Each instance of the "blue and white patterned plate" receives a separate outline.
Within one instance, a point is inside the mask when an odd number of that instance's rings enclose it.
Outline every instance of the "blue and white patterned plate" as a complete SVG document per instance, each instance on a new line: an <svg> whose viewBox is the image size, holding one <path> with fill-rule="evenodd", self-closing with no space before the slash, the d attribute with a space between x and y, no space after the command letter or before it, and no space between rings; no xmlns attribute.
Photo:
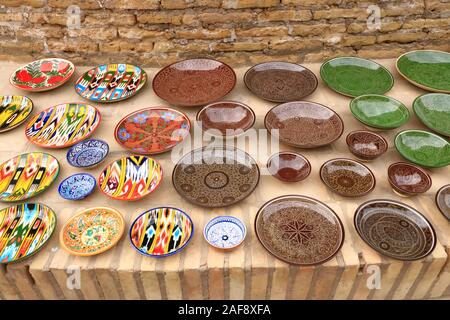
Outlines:
<svg viewBox="0 0 450 320"><path fill-rule="evenodd" d="M246 227L244 223L239 219L231 216L219 216L214 218L208 222L204 229L204 237L209 244L214 247L220 249L232 249L240 245L244 241L246 234Z"/></svg>
<svg viewBox="0 0 450 320"><path fill-rule="evenodd" d="M105 141L96 139L90 139L79 142L68 150L67 155L67 160L69 164L75 167L82 168L88 168L96 166L100 163L105 159L109 152L109 145Z"/></svg>
<svg viewBox="0 0 450 320"><path fill-rule="evenodd" d="M83 199L92 193L96 185L96 180L92 175L85 173L79 173L70 176L62 181L59 186L58 191L61 196L65 199L70 200L79 200Z"/></svg>

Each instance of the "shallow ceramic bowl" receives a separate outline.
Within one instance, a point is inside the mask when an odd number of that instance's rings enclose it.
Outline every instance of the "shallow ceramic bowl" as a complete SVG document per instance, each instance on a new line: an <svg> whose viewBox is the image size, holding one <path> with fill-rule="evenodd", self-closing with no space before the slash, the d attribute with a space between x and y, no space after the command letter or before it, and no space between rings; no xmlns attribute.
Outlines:
<svg viewBox="0 0 450 320"><path fill-rule="evenodd" d="M33 110L33 102L28 97L16 95L8 96L0 96L0 132L5 132L13 129L21 125L30 115Z"/></svg>
<svg viewBox="0 0 450 320"><path fill-rule="evenodd" d="M252 109L243 103L231 101L223 101L210 104L206 106L197 113L196 120L201 123L202 130L214 136L234 137L243 133L253 126L256 117Z"/></svg>
<svg viewBox="0 0 450 320"><path fill-rule="evenodd" d="M419 96L415 99L413 103L413 109L415 113L420 120L425 125L430 129L440 134L445 136L450 137L450 94L436 93L430 93Z"/></svg>
<svg viewBox="0 0 450 320"><path fill-rule="evenodd" d="M431 178L429 174L419 167L405 162L398 162L391 164L388 168L388 179L393 191L401 196L410 196L423 193L429 190L432 184Z"/></svg>
<svg viewBox="0 0 450 320"><path fill-rule="evenodd" d="M244 240L247 232L245 224L239 219L231 216L219 216L210 220L205 226L203 234L205 239L209 244L215 248L223 250L230 250L235 248L241 244Z"/></svg>
<svg viewBox="0 0 450 320"><path fill-rule="evenodd" d="M372 132L360 130L358 131L353 131L348 134L346 138L346 142L349 149L351 153L361 160L366 161L373 160L386 152L388 148L388 144L386 140L380 135Z"/></svg>
<svg viewBox="0 0 450 320"><path fill-rule="evenodd" d="M314 92L318 84L318 80L312 71L300 65L287 62L273 61L275 62L266 62L258 64L250 68L244 75L244 83L250 91L259 97L266 100L276 102L287 102L300 100Z"/></svg>
<svg viewBox="0 0 450 320"><path fill-rule="evenodd" d="M96 185L96 180L92 175L85 173L80 173L69 176L61 182L59 186L58 191L61 196L62 197L67 200L79 200L83 199L89 195L93 192Z"/></svg>
<svg viewBox="0 0 450 320"><path fill-rule="evenodd" d="M275 154L270 157L267 162L267 168L270 174L276 178L283 181L290 182L295 182L300 181L306 179L309 175L311 171L311 167L310 163L307 158L295 152L284 151Z"/></svg>
<svg viewBox="0 0 450 320"><path fill-rule="evenodd" d="M445 217L449 220L450 220L450 184L449 184L440 188L436 194L436 204L438 208Z"/></svg>
<svg viewBox="0 0 450 320"><path fill-rule="evenodd" d="M357 197L366 195L374 189L376 184L376 180L374 175L370 169L360 162L354 160L342 158L338 158L336 159L332 159L324 163L320 169L320 175L321 179L325 185L337 194L348 197Z"/></svg>
<svg viewBox="0 0 450 320"><path fill-rule="evenodd" d="M69 164L75 167L80 168L92 168L98 165L105 159L109 152L109 145L105 141L97 139L89 139L80 142L70 148L67 153L66 157Z"/></svg>

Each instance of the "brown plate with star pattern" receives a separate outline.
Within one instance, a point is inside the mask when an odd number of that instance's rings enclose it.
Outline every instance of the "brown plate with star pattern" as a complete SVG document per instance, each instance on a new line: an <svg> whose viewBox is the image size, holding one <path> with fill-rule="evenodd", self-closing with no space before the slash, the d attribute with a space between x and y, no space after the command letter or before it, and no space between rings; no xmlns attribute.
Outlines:
<svg viewBox="0 0 450 320"><path fill-rule="evenodd" d="M264 248L277 258L291 264L307 266L310 265L319 265L333 258L341 248L344 240L344 228L341 221L334 211L323 203L317 200L306 196L298 195L287 195L272 199L260 208L255 219L255 231L258 238Z"/></svg>

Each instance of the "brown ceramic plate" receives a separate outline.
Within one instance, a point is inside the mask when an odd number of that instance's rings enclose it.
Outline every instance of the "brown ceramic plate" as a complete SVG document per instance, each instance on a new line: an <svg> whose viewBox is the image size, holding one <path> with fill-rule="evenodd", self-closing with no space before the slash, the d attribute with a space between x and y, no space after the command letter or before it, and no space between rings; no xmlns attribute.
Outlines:
<svg viewBox="0 0 450 320"><path fill-rule="evenodd" d="M290 102L278 105L274 107L266 114L264 122L267 130L281 141L286 144L301 148L313 148L323 146L331 143L338 139L343 133L344 126L343 122L337 113L325 106L317 103L304 101L297 101L295 102Z"/></svg>
<svg viewBox="0 0 450 320"><path fill-rule="evenodd" d="M320 175L321 179L325 185L337 194L348 197L354 197L363 196L371 192L375 187L376 182L375 177L369 168L357 161L343 158L339 158L335 159L332 159L324 163L320 169Z"/></svg>
<svg viewBox="0 0 450 320"><path fill-rule="evenodd" d="M340 249L344 240L344 229L341 221L334 211L322 202L312 198L300 195L287 195L275 198L264 204L259 210L255 219L255 232L260 242L267 251L279 259L291 264L302 265L316 265L321 264L333 258Z"/></svg>
<svg viewBox="0 0 450 320"><path fill-rule="evenodd" d="M317 78L312 71L300 65L286 62L264 62L256 65L250 68L244 75L244 83L250 91L259 97L266 100L276 102L286 102L300 100L314 92L318 84Z"/></svg>
<svg viewBox="0 0 450 320"><path fill-rule="evenodd" d="M228 94L234 87L236 83L236 76L234 70L229 66L219 61L211 59L189 59L174 63L164 68L157 73L153 80L153 89L160 98L176 106L202 106L218 100Z"/></svg>
<svg viewBox="0 0 450 320"><path fill-rule="evenodd" d="M450 184L448 184L439 189L437 193L436 194L436 203L438 208L445 217L450 220Z"/></svg>
<svg viewBox="0 0 450 320"><path fill-rule="evenodd" d="M218 147L196 149L182 157L174 168L172 175L173 184L178 193L191 202L204 207L222 207L231 205L242 200L251 194L258 184L260 174L258 166L254 160L245 152L239 149L228 147Z"/></svg>
<svg viewBox="0 0 450 320"><path fill-rule="evenodd" d="M290 182L297 182L306 179L309 175L311 171L311 167L310 163L307 158L295 152L288 151L284 151L275 154L270 157L267 163L267 168L270 174L276 178L283 181Z"/></svg>
<svg viewBox="0 0 450 320"><path fill-rule="evenodd" d="M380 135L376 133L371 132L362 130L353 131L348 134L346 138L346 142L349 149L351 153L361 160L365 161L372 160L378 157L387 151L388 147L387 141Z"/></svg>
<svg viewBox="0 0 450 320"><path fill-rule="evenodd" d="M253 126L256 117L252 109L243 103L231 101L223 101L210 104L206 106L198 112L196 119L197 121L201 122L201 129L211 134L217 136L225 136L229 137L236 136L243 133Z"/></svg>
<svg viewBox="0 0 450 320"><path fill-rule="evenodd" d="M394 191L401 196L409 196L418 194L423 193L430 189L432 184L432 180L430 176L426 171L419 167L415 165L404 162L398 162L391 164L388 168L388 179L390 184Z"/></svg>
<svg viewBox="0 0 450 320"><path fill-rule="evenodd" d="M434 229L427 219L415 209L400 202L389 200L371 200L361 205L356 211L354 218L354 224L357 231L361 238L370 246L375 250L383 255L396 259L409 261L423 258L432 252L436 243L436 237Z"/></svg>

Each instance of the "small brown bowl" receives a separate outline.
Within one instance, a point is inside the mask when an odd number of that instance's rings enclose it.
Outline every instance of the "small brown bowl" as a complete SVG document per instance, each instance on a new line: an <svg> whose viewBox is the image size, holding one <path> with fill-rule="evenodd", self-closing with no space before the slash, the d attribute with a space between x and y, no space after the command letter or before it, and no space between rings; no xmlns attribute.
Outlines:
<svg viewBox="0 0 450 320"><path fill-rule="evenodd" d="M445 217L449 220L450 220L450 184L449 184L440 188L436 194L436 204L438 208Z"/></svg>
<svg viewBox="0 0 450 320"><path fill-rule="evenodd" d="M396 162L398 163L391 164L388 168L388 180L394 192L401 196L406 197L415 195L423 193L430 189L432 184L432 180L429 174L421 168L417 166L404 162Z"/></svg>
<svg viewBox="0 0 450 320"><path fill-rule="evenodd" d="M311 171L311 166L309 161L303 156L297 153L288 151L282 151L271 156L267 163L267 167L270 174L276 178L282 181L289 182L297 182L306 179L309 175Z"/></svg>
<svg viewBox="0 0 450 320"><path fill-rule="evenodd" d="M359 130L357 131L353 131L348 134L346 138L346 142L350 152L354 155L359 159L363 161L370 161L375 159L386 152L388 148L388 143L385 138L380 135L376 133L363 130Z"/></svg>

